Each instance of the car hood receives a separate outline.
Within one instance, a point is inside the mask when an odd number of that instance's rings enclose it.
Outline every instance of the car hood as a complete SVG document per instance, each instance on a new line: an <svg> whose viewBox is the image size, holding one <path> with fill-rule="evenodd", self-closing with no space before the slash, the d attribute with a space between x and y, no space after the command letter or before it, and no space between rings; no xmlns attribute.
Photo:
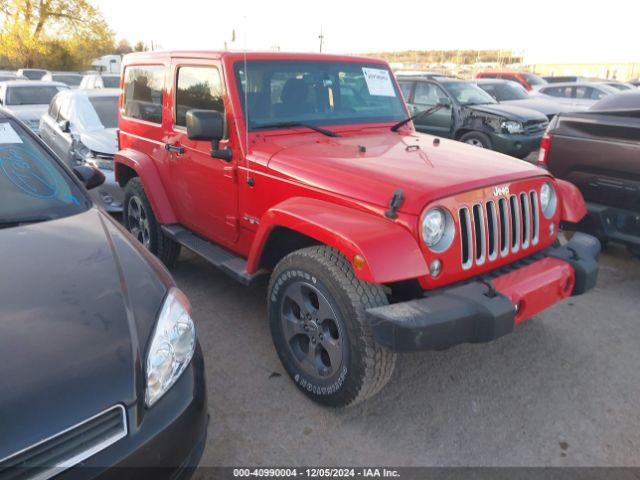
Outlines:
<svg viewBox="0 0 640 480"><path fill-rule="evenodd" d="M303 183L312 188L322 190L380 207L386 207L394 191L403 188L404 202L399 210L416 216L431 201L465 191L534 176L547 175L545 171L523 161L491 151L450 140L441 139L437 145L432 136L417 133L405 134L378 131L370 133L346 134L339 138L321 137L315 134L271 136L253 147L251 154L258 162L267 158L269 171L290 180Z"/></svg>
<svg viewBox="0 0 640 480"><path fill-rule="evenodd" d="M463 107L464 108L469 110L498 116L510 120L514 120L522 122L540 120L547 120L546 116L537 111L509 104L502 103L498 104L468 105Z"/></svg>
<svg viewBox="0 0 640 480"><path fill-rule="evenodd" d="M114 221L93 207L85 213L53 221L0 230L0 262L4 273L0 278L0 401L2 440L0 444L0 459L84 420L118 403L131 404L144 399L142 365L145 348L168 287L166 271L160 270Z"/></svg>
<svg viewBox="0 0 640 480"><path fill-rule="evenodd" d="M529 99L513 100L506 101L501 103L514 106L531 109L542 113L547 116L556 115L561 112L568 111L566 107L554 102L542 99L530 98Z"/></svg>
<svg viewBox="0 0 640 480"><path fill-rule="evenodd" d="M42 115L46 113L48 109L48 105L11 105L6 108L12 113L19 119L23 121L38 120L40 119Z"/></svg>
<svg viewBox="0 0 640 480"><path fill-rule="evenodd" d="M82 143L94 152L113 155L118 151L117 140L117 128L106 128L96 130L84 131L80 134Z"/></svg>

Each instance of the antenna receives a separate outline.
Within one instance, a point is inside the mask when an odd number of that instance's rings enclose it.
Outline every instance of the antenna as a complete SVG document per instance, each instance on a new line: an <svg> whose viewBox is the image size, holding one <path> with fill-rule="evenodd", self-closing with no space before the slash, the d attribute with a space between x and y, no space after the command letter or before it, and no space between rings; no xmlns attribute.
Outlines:
<svg viewBox="0 0 640 480"><path fill-rule="evenodd" d="M318 38L320 41L319 49L319 53L322 53L323 43L324 37L322 28L322 24L320 30L320 36L319 34Z"/></svg>
<svg viewBox="0 0 640 480"><path fill-rule="evenodd" d="M245 33L244 38L243 60L244 64L245 87L244 88L245 126L245 153L244 160L247 178L246 181L248 185L253 186L255 182L250 172L248 159L249 147L249 105L248 100L249 78L248 73L247 50L247 40L248 34L247 21L247 17L243 16Z"/></svg>

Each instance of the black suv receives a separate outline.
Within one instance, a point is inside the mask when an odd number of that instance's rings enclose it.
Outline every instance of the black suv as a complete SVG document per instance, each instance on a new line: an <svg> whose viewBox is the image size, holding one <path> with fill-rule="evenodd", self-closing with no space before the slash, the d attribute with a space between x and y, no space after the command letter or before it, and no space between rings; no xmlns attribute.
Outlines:
<svg viewBox="0 0 640 480"><path fill-rule="evenodd" d="M410 109L414 114L440 104L446 105L431 114L416 118L414 124L417 130L421 132L457 140L476 146L493 150L520 158L524 158L539 148L540 142L548 124L548 118L540 112L512 105L498 104L496 100L472 82L446 78L401 77L398 80Z"/></svg>

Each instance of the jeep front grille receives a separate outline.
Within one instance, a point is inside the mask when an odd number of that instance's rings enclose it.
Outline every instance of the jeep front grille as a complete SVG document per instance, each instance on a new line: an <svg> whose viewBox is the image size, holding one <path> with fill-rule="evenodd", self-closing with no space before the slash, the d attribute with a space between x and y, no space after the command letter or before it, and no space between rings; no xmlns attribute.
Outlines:
<svg viewBox="0 0 640 480"><path fill-rule="evenodd" d="M0 461L0 480L46 480L79 463L111 445L127 435L127 430L125 410L122 406L117 405L99 414L53 436L39 442Z"/></svg>
<svg viewBox="0 0 640 480"><path fill-rule="evenodd" d="M534 190L511 195L507 198L501 198L496 202L492 200L475 204L470 207L464 206L459 209L459 217L462 263L463 269L468 270L474 265L479 266L506 256L529 248L538 244L540 224L538 194Z"/></svg>

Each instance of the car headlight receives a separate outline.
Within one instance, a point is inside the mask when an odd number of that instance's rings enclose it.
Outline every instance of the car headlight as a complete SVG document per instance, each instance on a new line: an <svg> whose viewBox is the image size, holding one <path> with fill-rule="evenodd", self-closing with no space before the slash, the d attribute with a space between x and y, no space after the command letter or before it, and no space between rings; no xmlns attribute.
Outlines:
<svg viewBox="0 0 640 480"><path fill-rule="evenodd" d="M551 218L555 215L557 208L557 195L555 190L552 184L547 182L542 185L540 192L540 198L541 208L544 215L547 219Z"/></svg>
<svg viewBox="0 0 640 480"><path fill-rule="evenodd" d="M178 288L171 288L161 309L146 358L146 386L145 403L149 407L155 404L173 385L184 371L193 357L196 341L195 327L189 313L190 307L186 296Z"/></svg>
<svg viewBox="0 0 640 480"><path fill-rule="evenodd" d="M523 124L517 121L504 121L501 125L502 129L509 133L509 134L513 134L522 133L524 130Z"/></svg>
<svg viewBox="0 0 640 480"><path fill-rule="evenodd" d="M453 240L455 230L453 220L450 214L442 208L437 207L431 209L423 216L421 228L422 238L425 244L434 252L442 252L449 248Z"/></svg>

